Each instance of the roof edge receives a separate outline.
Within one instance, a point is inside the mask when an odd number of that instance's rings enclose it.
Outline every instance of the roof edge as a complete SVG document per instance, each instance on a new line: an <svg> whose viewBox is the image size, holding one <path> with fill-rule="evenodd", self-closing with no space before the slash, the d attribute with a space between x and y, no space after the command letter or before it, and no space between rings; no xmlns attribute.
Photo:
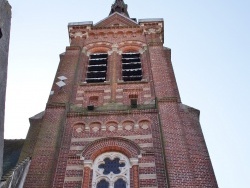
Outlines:
<svg viewBox="0 0 250 188"><path fill-rule="evenodd" d="M114 15L117 14L135 23L135 24L139 24L138 23L129 17L123 16L125 15L118 13L120 12L114 12L114 13L110 15L107 17L106 17L95 24L93 25L96 26L105 20Z"/></svg>
<svg viewBox="0 0 250 188"><path fill-rule="evenodd" d="M93 21L84 21L82 22L72 22L68 23L68 26L77 26L90 25L92 26L93 25Z"/></svg>
<svg viewBox="0 0 250 188"><path fill-rule="evenodd" d="M139 18L138 23L151 22L164 22L164 19L162 18L148 18L144 19L140 19Z"/></svg>

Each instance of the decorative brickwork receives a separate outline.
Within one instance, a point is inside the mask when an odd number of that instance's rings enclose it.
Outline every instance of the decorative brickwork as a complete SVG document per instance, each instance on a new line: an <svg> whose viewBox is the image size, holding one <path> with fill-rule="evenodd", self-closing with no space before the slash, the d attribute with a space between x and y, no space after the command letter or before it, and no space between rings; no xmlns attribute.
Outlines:
<svg viewBox="0 0 250 188"><path fill-rule="evenodd" d="M87 146L86 146L81 155L84 157L84 160L93 160L102 153L104 153L110 151L115 151L123 153L128 157L131 158L138 158L138 157L140 154L140 148L132 142L129 140L121 138L112 137L108 138L110 137L98 140L97 140L91 143Z"/></svg>
<svg viewBox="0 0 250 188"><path fill-rule="evenodd" d="M190 107L182 105L171 61L171 50L163 47L164 37L163 29L164 25L163 19L143 19L138 21L130 18L127 13L127 7L124 2L117 0L112 7L111 15L94 25L92 22L72 23L68 24L70 45L60 57L60 62L52 88L54 94L49 98L43 118L34 120L28 136L29 140L35 140L36 144L24 143L35 148L28 153L33 157L30 168L24 187L35 188L45 187L50 188L93 188L110 183L110 187L116 187L119 183L123 186L127 181L127 188L214 188L218 187L199 122L199 111ZM104 162L116 160L112 155L117 155L121 161L121 165L116 164L118 175L104 174L100 168L105 168ZM59 88L57 84L59 76L66 76L65 86ZM102 157L107 155L111 157L105 161ZM31 131L38 135L36 140ZM129 169L123 169L125 163ZM39 125L36 130L33 125ZM114 179L118 176L122 179Z"/></svg>

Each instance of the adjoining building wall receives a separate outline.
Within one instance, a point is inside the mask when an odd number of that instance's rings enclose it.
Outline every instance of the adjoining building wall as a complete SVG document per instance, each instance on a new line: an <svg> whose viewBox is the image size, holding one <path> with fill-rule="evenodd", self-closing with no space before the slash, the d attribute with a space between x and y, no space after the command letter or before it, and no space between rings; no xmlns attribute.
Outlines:
<svg viewBox="0 0 250 188"><path fill-rule="evenodd" d="M10 30L11 18L11 7L7 0L0 0L0 30L1 28L0 35L0 178L2 175L2 168L3 156L4 136L4 124L5 104L6 87L7 75L8 56L9 46Z"/></svg>

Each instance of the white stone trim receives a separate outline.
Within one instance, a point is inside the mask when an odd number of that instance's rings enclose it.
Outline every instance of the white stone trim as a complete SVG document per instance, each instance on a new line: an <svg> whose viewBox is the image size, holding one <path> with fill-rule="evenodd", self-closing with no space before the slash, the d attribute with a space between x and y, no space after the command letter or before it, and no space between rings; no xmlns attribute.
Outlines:
<svg viewBox="0 0 250 188"><path fill-rule="evenodd" d="M148 179L157 179L157 178L156 174L140 174L139 177L139 179L143 180Z"/></svg>
<svg viewBox="0 0 250 188"><path fill-rule="evenodd" d="M82 182L82 177L65 177L64 182Z"/></svg>
<svg viewBox="0 0 250 188"><path fill-rule="evenodd" d="M148 147L153 147L153 143L142 143L144 144L139 144L139 146L143 148Z"/></svg>
<svg viewBox="0 0 250 188"><path fill-rule="evenodd" d="M150 135L139 135L125 136L121 136L121 138L125 138L130 140L141 139L150 139L152 138L152 134L148 134ZM71 139L71 143L78 142L83 142L87 141L91 142L102 138L106 138L104 137L93 137L91 138L73 138Z"/></svg>
<svg viewBox="0 0 250 188"><path fill-rule="evenodd" d="M111 91L111 89L108 89L104 90L104 93L110 93Z"/></svg>
<svg viewBox="0 0 250 188"><path fill-rule="evenodd" d="M85 91L78 90L77 93L79 94L83 94L84 92Z"/></svg>
<svg viewBox="0 0 250 188"><path fill-rule="evenodd" d="M66 169L67 170L83 170L84 168L84 166L82 165L69 165L71 166L67 166Z"/></svg>
<svg viewBox="0 0 250 188"><path fill-rule="evenodd" d="M156 166L154 162L152 163L139 163L139 167L141 168L145 168L154 167Z"/></svg>
<svg viewBox="0 0 250 188"><path fill-rule="evenodd" d="M122 99L124 97L121 95L117 95L116 98L118 99Z"/></svg>
<svg viewBox="0 0 250 188"><path fill-rule="evenodd" d="M76 100L80 101L84 99L83 97L77 97Z"/></svg>
<svg viewBox="0 0 250 188"><path fill-rule="evenodd" d="M79 151L84 149L84 146L72 146L71 145L70 150L75 150Z"/></svg>
<svg viewBox="0 0 250 188"><path fill-rule="evenodd" d="M104 99L111 99L111 96L104 96Z"/></svg>
<svg viewBox="0 0 250 188"><path fill-rule="evenodd" d="M143 88L143 91L150 91L150 88Z"/></svg>
<svg viewBox="0 0 250 188"><path fill-rule="evenodd" d="M92 169L93 165L93 161L91 160L84 160L84 167L88 167Z"/></svg>
<svg viewBox="0 0 250 188"><path fill-rule="evenodd" d="M131 166L138 165L139 161L139 159L137 158L130 158L130 160Z"/></svg>
<svg viewBox="0 0 250 188"><path fill-rule="evenodd" d="M128 188L130 187L130 172L131 164L128 158L124 155L120 153L116 152L108 152L102 154L96 158L93 164L93 173L92 184L92 188L96 188L98 183L99 182L104 179L105 180L108 182L109 182L109 188L113 188L114 187L114 183L119 179L123 179L126 183ZM122 171L118 174L115 174L112 172L107 175L103 174L104 169L99 168L99 165L104 163L104 159L106 158L110 158L112 160L118 157L119 158L121 162L125 163L125 166L123 167L119 167L120 171Z"/></svg>

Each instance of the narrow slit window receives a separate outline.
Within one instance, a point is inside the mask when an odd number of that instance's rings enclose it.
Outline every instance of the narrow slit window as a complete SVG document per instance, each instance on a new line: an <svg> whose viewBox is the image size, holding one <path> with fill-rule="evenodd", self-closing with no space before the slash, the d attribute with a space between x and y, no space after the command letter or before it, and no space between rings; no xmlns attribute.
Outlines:
<svg viewBox="0 0 250 188"><path fill-rule="evenodd" d="M141 81L142 79L142 69L140 57L140 53L123 53L122 56L122 77L124 81Z"/></svg>
<svg viewBox="0 0 250 188"><path fill-rule="evenodd" d="M108 53L95 53L97 54L92 54L90 55L88 67L87 74L86 82L89 83L95 83L104 82L106 81L107 73Z"/></svg>

